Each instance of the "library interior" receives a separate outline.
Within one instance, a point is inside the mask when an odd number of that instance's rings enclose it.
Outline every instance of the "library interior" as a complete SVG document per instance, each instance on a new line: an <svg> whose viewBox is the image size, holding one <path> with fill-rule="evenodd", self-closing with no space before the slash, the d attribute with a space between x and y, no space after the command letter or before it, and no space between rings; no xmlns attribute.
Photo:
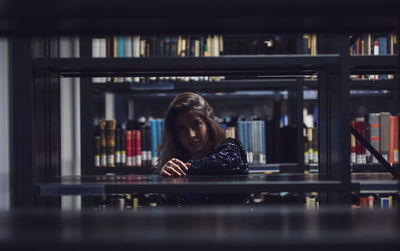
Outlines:
<svg viewBox="0 0 400 251"><path fill-rule="evenodd" d="M233 250L273 248L279 250L320 248L352 250L400 250L400 177L399 144L400 88L400 1L386 0L219 0L134 0L2 0L0 4L0 158L0 250L40 249L45 250L105 250L121 248L147 250Z"/></svg>

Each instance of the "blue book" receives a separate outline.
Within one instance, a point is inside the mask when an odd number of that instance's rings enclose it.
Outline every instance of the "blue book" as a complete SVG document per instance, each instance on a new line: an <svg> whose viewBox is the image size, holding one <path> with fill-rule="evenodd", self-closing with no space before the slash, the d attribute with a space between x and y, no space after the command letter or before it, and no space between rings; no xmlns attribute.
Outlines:
<svg viewBox="0 0 400 251"><path fill-rule="evenodd" d="M247 152L249 152L248 135L248 123L247 121L243 121L243 144L246 151Z"/></svg>
<svg viewBox="0 0 400 251"><path fill-rule="evenodd" d="M124 56L124 37L122 36L118 36L118 56L119 58L123 58Z"/></svg>
<svg viewBox="0 0 400 251"><path fill-rule="evenodd" d="M388 53L387 43L388 41L387 37L379 37L377 38L379 49L379 55L387 55ZM380 74L379 77L381 79L388 79L388 75L386 74Z"/></svg>
<svg viewBox="0 0 400 251"><path fill-rule="evenodd" d="M157 122L155 119L151 119L153 120L150 120L150 128L151 150L152 164L155 165L155 163L157 160Z"/></svg>
<svg viewBox="0 0 400 251"><path fill-rule="evenodd" d="M163 137L163 131L164 121L163 119L159 119L158 122L158 146L161 145Z"/></svg>
<svg viewBox="0 0 400 251"><path fill-rule="evenodd" d="M222 123L221 125L220 123L220 126L225 133L226 129L226 124Z"/></svg>

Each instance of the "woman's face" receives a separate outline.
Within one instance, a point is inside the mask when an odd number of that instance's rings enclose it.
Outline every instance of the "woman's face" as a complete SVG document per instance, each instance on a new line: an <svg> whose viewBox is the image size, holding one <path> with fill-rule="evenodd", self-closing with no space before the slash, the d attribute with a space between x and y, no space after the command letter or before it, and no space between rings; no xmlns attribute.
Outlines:
<svg viewBox="0 0 400 251"><path fill-rule="evenodd" d="M198 159L204 156L208 153L209 149L208 139L208 130L207 125L203 118L191 111L187 111L179 114L176 119L176 131L180 142L189 154L191 159Z"/></svg>

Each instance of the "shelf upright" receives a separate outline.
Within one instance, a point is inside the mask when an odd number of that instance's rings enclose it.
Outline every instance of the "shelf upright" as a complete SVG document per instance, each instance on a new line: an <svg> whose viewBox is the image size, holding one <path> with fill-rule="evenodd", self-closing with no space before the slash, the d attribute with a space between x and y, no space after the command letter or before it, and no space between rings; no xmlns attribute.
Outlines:
<svg viewBox="0 0 400 251"><path fill-rule="evenodd" d="M319 138L320 146L319 157L320 175L327 178L341 181L342 186L347 187L349 192L337 194L326 194L325 201L350 204L350 193L351 175L349 159L350 153L350 131L348 126L350 123L350 114L348 113L349 93L350 88L347 83L349 73L348 64L348 41L345 34L334 34L330 35L320 36L319 52L326 53L338 53L340 57L339 65L329 67L325 70L319 72L318 99Z"/></svg>
<svg viewBox="0 0 400 251"><path fill-rule="evenodd" d="M94 96L93 94L91 78L87 76L80 77L81 119L81 175L88 175L93 173L89 172L94 165L94 161L93 142L94 128L93 124L94 112ZM91 38L86 36L80 36L80 59L88 59L92 57Z"/></svg>

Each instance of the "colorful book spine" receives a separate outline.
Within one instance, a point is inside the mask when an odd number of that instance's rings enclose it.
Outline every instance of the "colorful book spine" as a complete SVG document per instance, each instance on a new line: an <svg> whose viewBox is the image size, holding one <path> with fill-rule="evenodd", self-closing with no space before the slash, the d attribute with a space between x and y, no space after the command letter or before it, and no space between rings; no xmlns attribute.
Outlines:
<svg viewBox="0 0 400 251"><path fill-rule="evenodd" d="M107 161L107 166L110 167L115 167L115 158L114 160L115 154L115 138L116 120L114 119L112 120L106 120L106 129L105 127L106 133L106 141Z"/></svg>
<svg viewBox="0 0 400 251"><path fill-rule="evenodd" d="M351 159L350 157L351 164L357 164L356 151L356 140L354 135L352 133L351 136ZM352 120L351 125L355 130L355 121L353 121Z"/></svg>
<svg viewBox="0 0 400 251"><path fill-rule="evenodd" d="M357 164L366 164L366 149L357 139L356 144L356 154ZM355 128L361 136L365 138L365 119L362 117L358 117L357 119L356 117L355 127L357 128Z"/></svg>
<svg viewBox="0 0 400 251"><path fill-rule="evenodd" d="M99 136L95 136L94 139L94 165L95 167L99 167L101 166L100 162L101 152L101 137Z"/></svg>
<svg viewBox="0 0 400 251"><path fill-rule="evenodd" d="M117 127L115 131L115 165L116 167L120 167L122 165L121 160L121 128Z"/></svg>
<svg viewBox="0 0 400 251"><path fill-rule="evenodd" d="M398 162L398 118L397 116L390 116L390 124L389 143L389 163L392 165Z"/></svg>
<svg viewBox="0 0 400 251"><path fill-rule="evenodd" d="M378 113L371 113L369 115L370 139L370 143L379 153L380 151L380 114ZM378 161L373 155L372 159L372 163L378 163Z"/></svg>
<svg viewBox="0 0 400 251"><path fill-rule="evenodd" d="M390 113L386 112L381 112L380 115L380 152L383 158L387 161L389 160L389 149L390 129Z"/></svg>
<svg viewBox="0 0 400 251"><path fill-rule="evenodd" d="M132 130L126 130L126 162L126 166L130 167L133 166L133 151L132 146L133 148L132 141Z"/></svg>
<svg viewBox="0 0 400 251"><path fill-rule="evenodd" d="M150 127L151 145L151 163L152 165L156 165L157 163L157 142L157 121L153 119L154 120L150 120Z"/></svg>
<svg viewBox="0 0 400 251"><path fill-rule="evenodd" d="M106 142L106 132L105 128L106 124L105 125L105 120L100 120L99 125L101 141L101 149L100 166L103 167L107 167L107 159Z"/></svg>
<svg viewBox="0 0 400 251"><path fill-rule="evenodd" d="M133 129L132 132L131 136L132 146L131 154L132 158L132 166L137 166L137 153L136 155L137 151L136 149L137 147L136 136L137 130Z"/></svg>
<svg viewBox="0 0 400 251"><path fill-rule="evenodd" d="M121 162L121 166L126 166L127 164L126 144L126 132L125 125L123 125L121 126L120 139L120 146Z"/></svg>
<svg viewBox="0 0 400 251"><path fill-rule="evenodd" d="M136 153L135 151L136 161L136 165L137 167L141 167L142 166L141 149L141 134L140 130L134 130L136 131L135 136L135 145Z"/></svg>
<svg viewBox="0 0 400 251"><path fill-rule="evenodd" d="M381 197L380 200L380 204L381 208L386 209L394 208L393 207L393 200L392 196L387 196L389 197Z"/></svg>

